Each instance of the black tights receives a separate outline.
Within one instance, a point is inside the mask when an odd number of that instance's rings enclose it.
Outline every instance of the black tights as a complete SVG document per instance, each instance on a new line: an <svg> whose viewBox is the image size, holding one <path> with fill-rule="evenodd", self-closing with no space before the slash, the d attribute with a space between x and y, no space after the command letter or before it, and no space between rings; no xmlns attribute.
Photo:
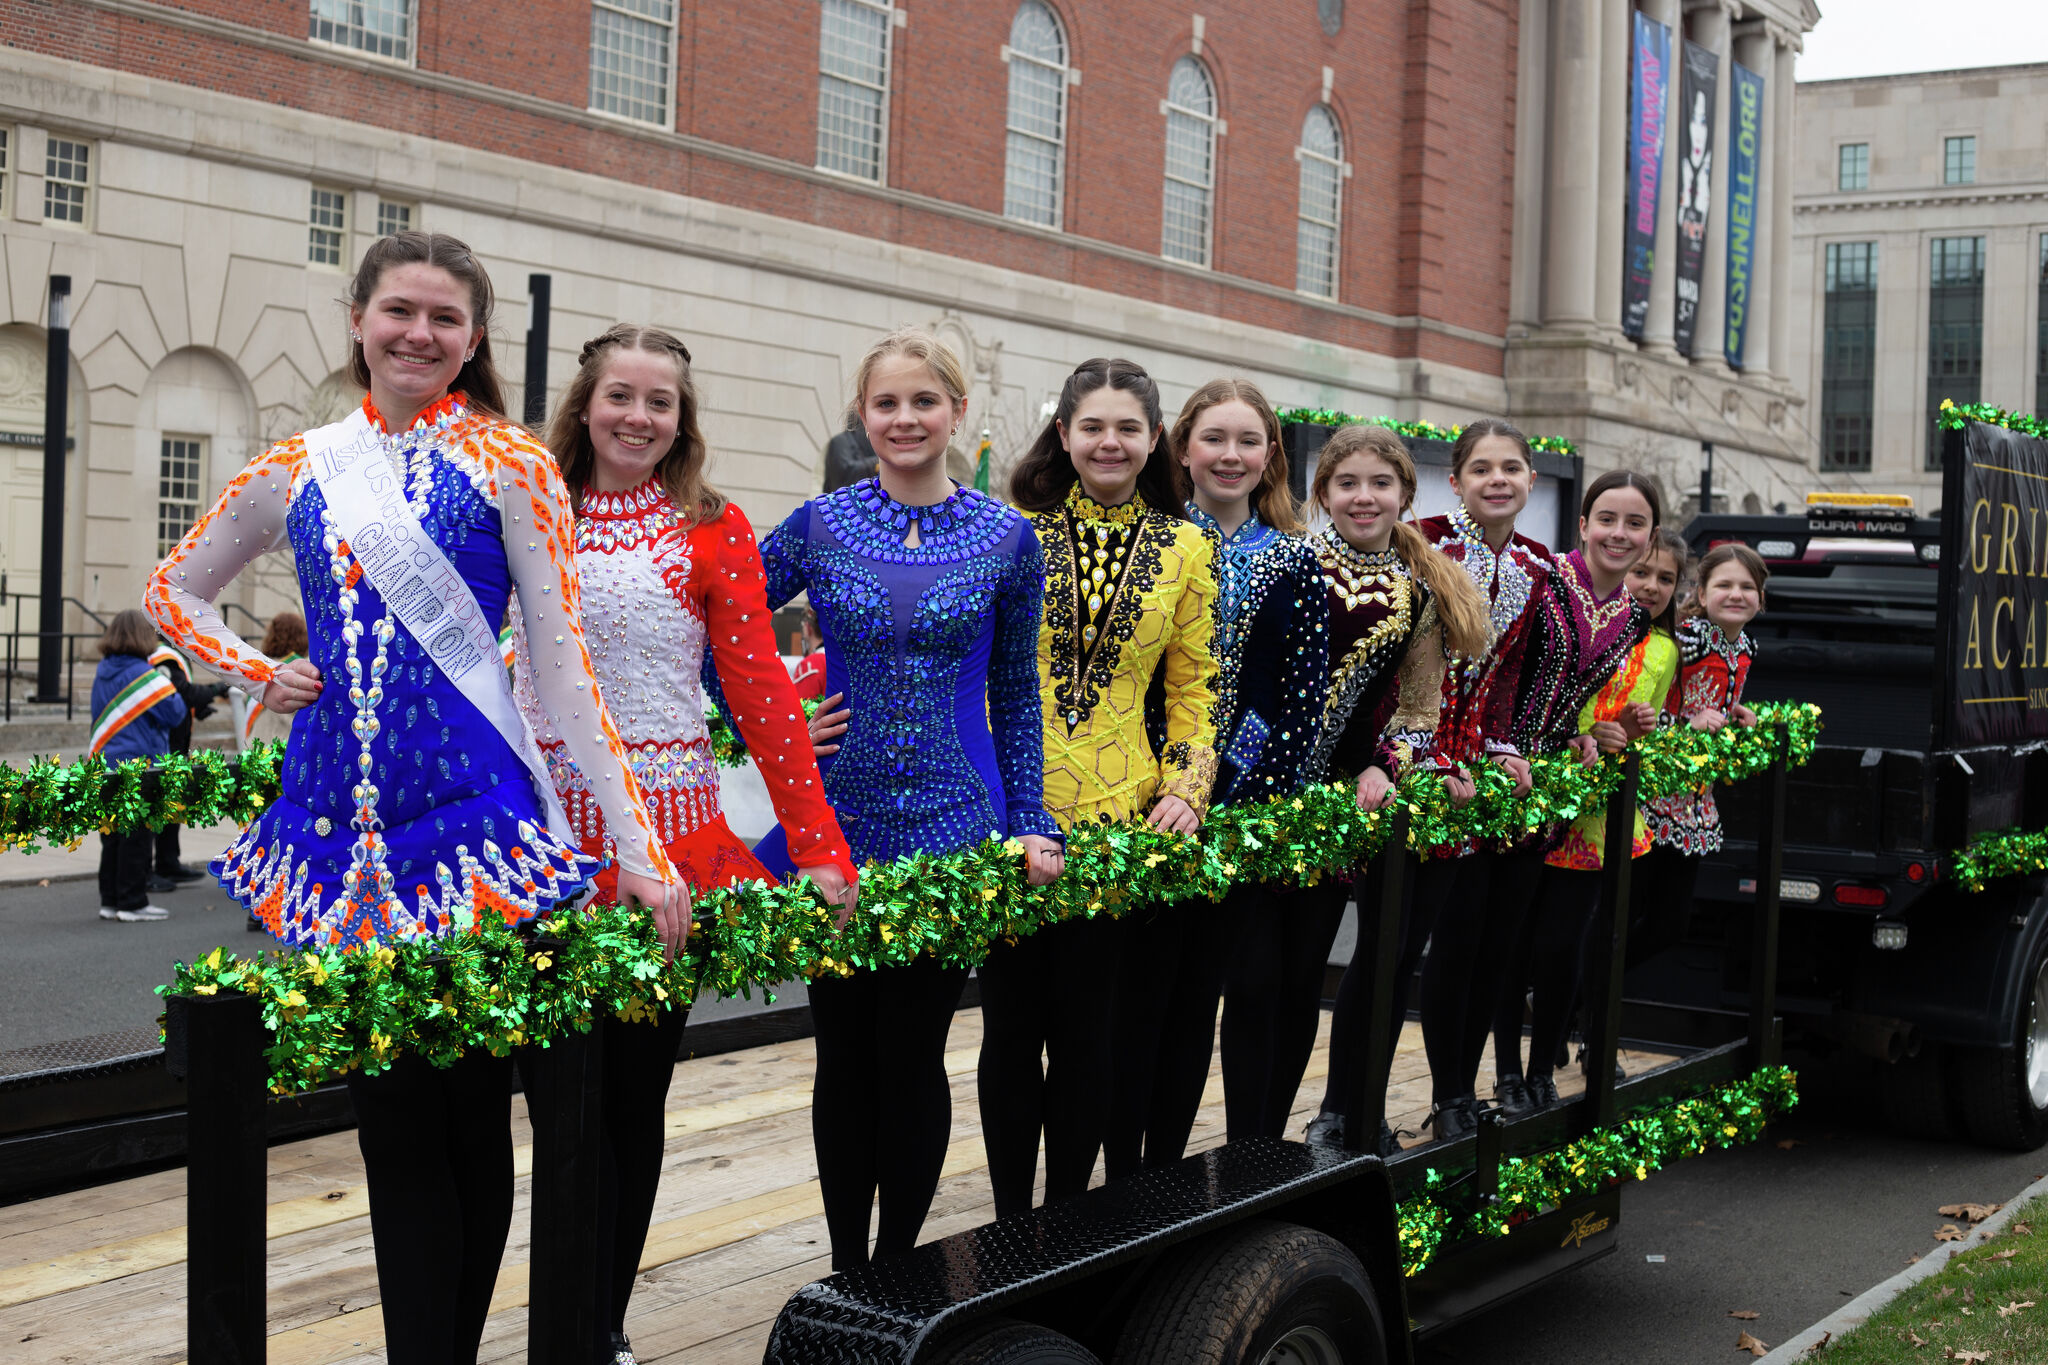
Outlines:
<svg viewBox="0 0 2048 1365"><path fill-rule="evenodd" d="M1405 1021L1413 978L1431 939L1436 916L1460 878L1463 860L1423 859L1403 853L1407 861L1392 990L1385 1007L1389 1023L1388 1046L1383 1057L1368 1058L1371 1001L1375 972L1376 918L1382 874L1378 859L1369 864L1356 882L1356 901L1359 907L1357 943L1339 985L1333 1009L1329 1065L1322 1111L1350 1115L1360 1094L1385 1094L1390 1078L1392 1060Z"/></svg>
<svg viewBox="0 0 2048 1365"><path fill-rule="evenodd" d="M1521 1058L1524 989L1533 989L1527 1075L1547 1078L1554 1073L1558 1051L1564 1044L1584 976L1583 966L1600 900L1601 872L1547 866L1543 869L1535 901L1524 928L1518 955L1499 998L1494 1030L1496 1073L1502 1077L1524 1073Z"/></svg>
<svg viewBox="0 0 2048 1365"><path fill-rule="evenodd" d="M1454 870L1432 883L1438 895L1430 949L1422 971L1421 1019L1432 1084L1432 1100L1438 1104L1474 1096L1477 1071L1514 950L1534 894L1542 864L1540 850L1528 849L1502 854L1482 851L1448 861Z"/></svg>
<svg viewBox="0 0 2048 1365"><path fill-rule="evenodd" d="M809 986L817 1056L812 1113L817 1165L836 1272L868 1265L870 1214L879 1192L881 1212L872 1256L875 1260L909 1251L913 1246L935 1195L950 1135L950 1084L943 1065L947 1034L967 973L922 957L911 964L874 970L857 969L847 978L821 977Z"/></svg>
<svg viewBox="0 0 2048 1365"><path fill-rule="evenodd" d="M984 1032L977 1077L980 1112L997 1217L1030 1211L1042 1130L1046 1153L1046 1201L1050 1203L1086 1192L1107 1123L1111 1074L1111 1040L1118 956L1124 938L1116 921L1100 916L1063 922L994 948L979 969Z"/></svg>
<svg viewBox="0 0 2048 1365"><path fill-rule="evenodd" d="M395 1365L475 1365L509 1228L513 1201L513 1162L509 1123L512 1061L474 1048L449 1068L439 1070L418 1057L401 1057L389 1071L368 1078L354 1071L347 1078L367 1180L387 1357Z"/></svg>
<svg viewBox="0 0 2048 1365"><path fill-rule="evenodd" d="M1169 1165L1183 1158L1210 1070L1227 960L1224 948L1232 896L1221 902L1194 899L1130 911L1119 926L1124 938L1115 1001L1110 1111L1104 1138L1105 1179L1120 1180L1143 1168Z"/></svg>
<svg viewBox="0 0 2048 1365"><path fill-rule="evenodd" d="M1636 861L1632 871L1630 930L1626 962L1631 968L1679 944L1687 928L1703 858L1660 843Z"/></svg>
<svg viewBox="0 0 2048 1365"><path fill-rule="evenodd" d="M1283 1137L1314 1045L1329 954L1352 888L1347 878L1297 890L1235 893L1223 903L1233 910L1221 1039L1227 1132L1230 1141L1258 1136Z"/></svg>

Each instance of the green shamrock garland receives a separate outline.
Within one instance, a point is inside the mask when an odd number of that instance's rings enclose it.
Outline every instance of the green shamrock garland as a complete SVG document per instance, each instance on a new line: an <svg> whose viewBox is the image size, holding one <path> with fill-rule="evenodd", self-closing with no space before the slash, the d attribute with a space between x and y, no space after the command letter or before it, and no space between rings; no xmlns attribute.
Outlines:
<svg viewBox="0 0 2048 1365"><path fill-rule="evenodd" d="M1404 421L1386 417L1364 417L1330 409L1296 407L1278 410L1276 416L1283 426L1296 423L1334 427L1358 424L1380 426L1412 439L1454 442L1464 427L1460 425L1443 426L1427 421ZM1551 436L1527 437L1531 449L1566 456L1577 454L1576 444L1566 438Z"/></svg>
<svg viewBox="0 0 2048 1365"><path fill-rule="evenodd" d="M2041 439L2048 439L2048 419L1981 403L1958 404L1949 399L1942 399L1938 413L1938 425L1948 429L1962 429L1971 420Z"/></svg>

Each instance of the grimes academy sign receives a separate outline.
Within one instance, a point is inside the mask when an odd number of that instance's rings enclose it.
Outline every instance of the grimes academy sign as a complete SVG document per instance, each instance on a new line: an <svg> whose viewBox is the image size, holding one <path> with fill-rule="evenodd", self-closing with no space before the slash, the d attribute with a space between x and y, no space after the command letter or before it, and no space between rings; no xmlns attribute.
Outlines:
<svg viewBox="0 0 2048 1365"><path fill-rule="evenodd" d="M1963 431L1947 433L1943 518L1956 534L1945 534L1943 559L1949 742L1954 745L1991 744L2048 737L2048 443L1973 421Z"/></svg>

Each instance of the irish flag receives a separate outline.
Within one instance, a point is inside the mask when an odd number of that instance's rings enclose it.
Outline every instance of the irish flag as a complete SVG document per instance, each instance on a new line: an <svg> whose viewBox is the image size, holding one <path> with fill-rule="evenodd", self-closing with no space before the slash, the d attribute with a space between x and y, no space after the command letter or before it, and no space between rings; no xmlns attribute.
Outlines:
<svg viewBox="0 0 2048 1365"><path fill-rule="evenodd" d="M95 720L89 739L89 753L97 754L121 731L154 706L177 693L174 684L161 672L152 667L139 675L117 694Z"/></svg>

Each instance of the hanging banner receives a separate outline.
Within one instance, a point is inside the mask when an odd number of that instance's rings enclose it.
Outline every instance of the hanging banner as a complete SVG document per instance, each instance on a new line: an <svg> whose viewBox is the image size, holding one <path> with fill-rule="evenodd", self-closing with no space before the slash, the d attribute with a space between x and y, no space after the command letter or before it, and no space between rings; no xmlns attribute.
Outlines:
<svg viewBox="0 0 2048 1365"><path fill-rule="evenodd" d="M1754 267L1754 243L1764 78L1736 62L1732 67L1729 150L1730 188L1727 252L1725 327L1725 354L1729 366L1742 369L1749 295Z"/></svg>
<svg viewBox="0 0 2048 1365"><path fill-rule="evenodd" d="M1654 245L1657 228L1668 93L1669 27L1638 11L1634 15L1634 57L1629 109L1628 188L1622 327L1627 336L1643 337L1654 274Z"/></svg>
<svg viewBox="0 0 2048 1365"><path fill-rule="evenodd" d="M2048 538L2040 534L2048 503L2048 442L1973 421L1961 431L1941 430L1936 437L1944 439L1941 633L1946 701L1944 747L2017 744L2048 738L2048 589L2038 585L2048 578Z"/></svg>
<svg viewBox="0 0 2048 1365"><path fill-rule="evenodd" d="M1718 80L1718 54L1685 40L1682 46L1681 107L1685 116L1680 128L1675 328L1674 342L1681 355L1692 356L1711 203L1711 138Z"/></svg>

